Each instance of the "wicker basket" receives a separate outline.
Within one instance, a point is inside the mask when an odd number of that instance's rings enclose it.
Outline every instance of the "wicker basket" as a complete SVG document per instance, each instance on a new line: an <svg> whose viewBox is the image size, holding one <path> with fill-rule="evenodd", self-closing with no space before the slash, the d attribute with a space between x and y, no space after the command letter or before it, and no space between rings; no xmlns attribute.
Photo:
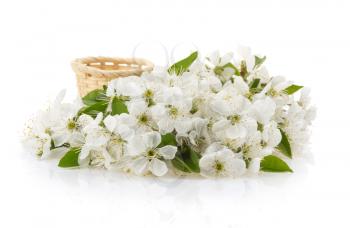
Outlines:
<svg viewBox="0 0 350 228"><path fill-rule="evenodd" d="M149 61L144 59L134 58L122 58L100 57L88 57L74 60L71 64L73 70L76 74L77 79L77 83L80 96L84 96L89 92L95 89L101 88L105 85L107 85L109 81L119 77L124 77L134 75L141 75L145 71L151 71L153 68L153 63Z"/></svg>

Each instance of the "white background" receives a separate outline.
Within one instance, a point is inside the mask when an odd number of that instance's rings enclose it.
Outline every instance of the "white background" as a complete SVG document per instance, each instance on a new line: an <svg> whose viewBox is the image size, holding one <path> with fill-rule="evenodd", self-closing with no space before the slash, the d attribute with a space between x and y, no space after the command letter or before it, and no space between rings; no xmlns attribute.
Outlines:
<svg viewBox="0 0 350 228"><path fill-rule="evenodd" d="M345 0L241 1L157 1L153 0L141 1L20 1L13 0L0 2L0 114L1 153L0 170L0 227L145 227L338 227L350 227L349 215L350 193L349 107L350 77L350 37L349 33L350 11L349 3ZM312 147L313 163L305 165L305 161L297 161L292 164L295 174L277 174L232 180L178 179L163 179L143 178L99 170L64 170L56 167L57 161L38 161L20 146L20 136L25 120L61 89L68 88L70 100L76 96L75 78L69 64L72 59L79 57L104 55L125 57L135 55L147 58L159 65L165 65L173 58L183 57L195 48L205 54L216 49L227 51L233 50L240 44L252 46L254 52L267 55L266 64L272 75L282 74L298 83L312 88L313 103L318 107L318 115L313 127Z"/></svg>

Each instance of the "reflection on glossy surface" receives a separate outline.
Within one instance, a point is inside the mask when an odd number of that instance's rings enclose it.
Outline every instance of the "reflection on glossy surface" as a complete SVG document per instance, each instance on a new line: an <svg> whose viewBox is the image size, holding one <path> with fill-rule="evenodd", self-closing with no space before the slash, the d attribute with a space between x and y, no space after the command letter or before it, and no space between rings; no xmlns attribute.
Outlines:
<svg viewBox="0 0 350 228"><path fill-rule="evenodd" d="M40 183L46 186L48 182L51 187L46 187L45 197L61 197L63 201L69 201L70 205L79 205L78 208L92 208L86 214L90 216L95 215L100 218L106 216L113 216L117 219L132 224L159 224L159 222L176 227L186 221L194 221L198 225L208 226L213 223L229 227L233 224L240 225L242 217L235 223L234 215L246 211L247 220L254 213L268 214L256 205L264 205L272 196L275 200L268 203L275 203L276 199L285 200L284 196L285 190L297 182L302 183L307 175L306 167L297 162L293 165L299 167L295 170L304 170L293 174L265 174L258 176L247 177L236 179L209 179L189 177L175 177L169 175L161 178L151 177L140 177L115 171L109 171L101 169L63 169L56 166L57 161L38 161L27 155L22 161L22 165L26 166L28 171L27 176L33 179L40 179ZM232 216L226 216L229 211Z"/></svg>

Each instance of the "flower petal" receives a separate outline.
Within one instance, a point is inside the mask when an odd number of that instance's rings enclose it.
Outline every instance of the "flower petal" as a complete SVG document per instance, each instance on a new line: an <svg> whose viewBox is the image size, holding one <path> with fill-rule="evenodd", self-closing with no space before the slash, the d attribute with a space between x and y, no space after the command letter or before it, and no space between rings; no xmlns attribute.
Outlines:
<svg viewBox="0 0 350 228"><path fill-rule="evenodd" d="M237 177L243 175L246 171L246 166L245 162L241 159L238 159L234 158L231 163L230 170L231 174L233 175L231 176Z"/></svg>
<svg viewBox="0 0 350 228"><path fill-rule="evenodd" d="M168 169L165 162L158 159L154 159L150 162L149 167L150 171L155 175L158 176L162 176L167 173Z"/></svg>
<svg viewBox="0 0 350 228"><path fill-rule="evenodd" d="M80 153L79 154L79 160L84 160L89 154L91 149L89 145L88 144L84 144L86 145L83 145Z"/></svg>
<svg viewBox="0 0 350 228"><path fill-rule="evenodd" d="M162 155L164 159L172 159L174 158L177 151L177 147L175 146L168 145L163 147L158 150L160 155Z"/></svg>
<svg viewBox="0 0 350 228"><path fill-rule="evenodd" d="M155 148L160 144L161 140L161 136L158 132L152 131L154 132L149 132L144 134L143 136L144 144L146 145L147 149L150 149Z"/></svg>
<svg viewBox="0 0 350 228"><path fill-rule="evenodd" d="M261 159L259 158L254 158L250 161L248 169L249 174L250 173L255 174L259 172L260 168L260 163Z"/></svg>
<svg viewBox="0 0 350 228"><path fill-rule="evenodd" d="M117 123L115 118L110 115L108 115L103 121L103 122L107 129L111 132L113 132L116 127L116 125Z"/></svg>
<svg viewBox="0 0 350 228"><path fill-rule="evenodd" d="M132 170L136 173L134 174L140 175L145 173L147 169L147 166L149 162L148 159L142 156L138 158L133 161L131 166Z"/></svg>

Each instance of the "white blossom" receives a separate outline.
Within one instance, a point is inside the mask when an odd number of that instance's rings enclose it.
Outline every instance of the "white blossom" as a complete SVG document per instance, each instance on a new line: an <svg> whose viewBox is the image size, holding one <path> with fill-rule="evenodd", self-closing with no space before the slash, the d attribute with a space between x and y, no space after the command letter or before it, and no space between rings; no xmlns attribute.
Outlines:
<svg viewBox="0 0 350 228"><path fill-rule="evenodd" d="M101 97L94 97L93 93L82 99L78 98L74 103L63 103L65 91L61 91L54 101L44 110L40 111L28 126L26 133L26 141L37 156L43 158L71 150L79 152L74 158L80 166L104 167L109 169L114 168L132 172L138 175L144 175L151 173L156 176L163 176L171 169L197 172L206 177L235 177L259 172L261 163L266 156L281 154L284 141L289 142L293 156L302 156L308 146L311 125L316 113L315 108L311 103L310 90L294 84L281 76L272 76L262 64L265 58L254 55L250 48L241 46L235 54L229 53L222 55L217 51L202 59L198 58L188 67L181 69L180 75L163 67L157 67L151 72L145 72L140 76L119 77L109 82L107 88L101 89Z"/></svg>

